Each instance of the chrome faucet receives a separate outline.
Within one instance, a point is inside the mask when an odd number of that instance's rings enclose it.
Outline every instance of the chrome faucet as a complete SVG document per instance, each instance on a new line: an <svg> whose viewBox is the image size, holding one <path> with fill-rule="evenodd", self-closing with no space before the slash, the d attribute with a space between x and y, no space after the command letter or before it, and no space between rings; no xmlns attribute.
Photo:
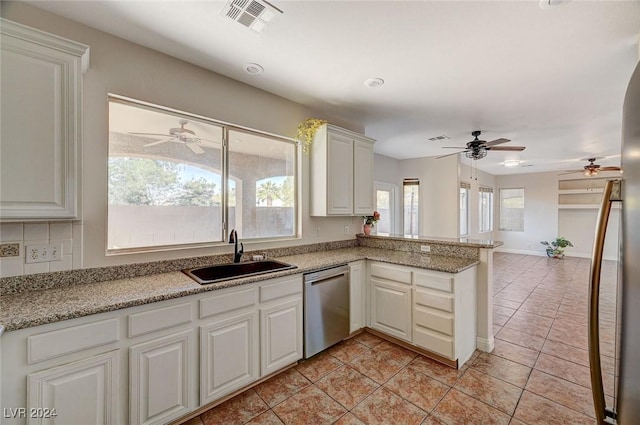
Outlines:
<svg viewBox="0 0 640 425"><path fill-rule="evenodd" d="M241 242L240 244L241 248L242 249L238 250L238 239L237 232L233 229L232 229L229 235L229 244L235 243L234 244L234 263L240 263L244 250L243 244Z"/></svg>

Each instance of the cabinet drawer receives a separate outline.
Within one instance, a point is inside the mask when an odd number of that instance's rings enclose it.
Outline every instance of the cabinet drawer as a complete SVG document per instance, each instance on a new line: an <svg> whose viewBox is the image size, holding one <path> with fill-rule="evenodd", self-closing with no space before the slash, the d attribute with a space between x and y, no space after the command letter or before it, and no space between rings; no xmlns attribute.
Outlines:
<svg viewBox="0 0 640 425"><path fill-rule="evenodd" d="M81 325L59 330L31 336L27 340L27 361L29 364L100 346L112 343L117 342L119 338L118 331L118 319L110 319L103 321Z"/></svg>
<svg viewBox="0 0 640 425"><path fill-rule="evenodd" d="M275 280L261 286L260 289L260 302L264 302L283 297L299 293L302 293L302 275L297 275L292 277L287 277Z"/></svg>
<svg viewBox="0 0 640 425"><path fill-rule="evenodd" d="M191 322L191 304L182 304L175 306L167 307L130 315L128 319L128 333L130 338L156 331Z"/></svg>
<svg viewBox="0 0 640 425"><path fill-rule="evenodd" d="M416 308L414 315L415 324L420 326L429 328L447 335L453 336L454 328L454 319L452 315L445 313L440 313L434 310L420 308Z"/></svg>
<svg viewBox="0 0 640 425"><path fill-rule="evenodd" d="M416 288L415 295L415 300L416 304L422 305L451 313L453 313L454 309L454 299L453 294L449 294L439 293L417 289Z"/></svg>
<svg viewBox="0 0 640 425"><path fill-rule="evenodd" d="M454 353L454 343L452 338L420 327L414 327L414 343L418 346L450 359L455 360Z"/></svg>
<svg viewBox="0 0 640 425"><path fill-rule="evenodd" d="M407 284L411 284L411 270L405 267L396 266L378 263L372 263L370 266L370 275L373 277L377 277Z"/></svg>
<svg viewBox="0 0 640 425"><path fill-rule="evenodd" d="M246 307L252 306L256 304L256 288L250 288L248 289L240 290L226 294L212 297L206 299L200 300L200 319Z"/></svg>
<svg viewBox="0 0 640 425"><path fill-rule="evenodd" d="M421 286L438 290L448 292L453 292L453 277L445 274L439 274L420 272L414 272L414 281L417 286Z"/></svg>

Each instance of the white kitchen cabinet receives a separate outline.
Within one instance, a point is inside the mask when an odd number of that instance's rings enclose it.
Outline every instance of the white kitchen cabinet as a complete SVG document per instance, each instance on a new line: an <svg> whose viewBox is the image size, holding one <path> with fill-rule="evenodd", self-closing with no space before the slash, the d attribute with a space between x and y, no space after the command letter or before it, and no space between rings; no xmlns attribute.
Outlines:
<svg viewBox="0 0 640 425"><path fill-rule="evenodd" d="M303 284L301 275L295 275L264 282L260 287L260 360L261 368L260 373L261 377L271 374L301 359L303 355Z"/></svg>
<svg viewBox="0 0 640 425"><path fill-rule="evenodd" d="M375 262L369 262L371 299L370 314L371 327L394 337L401 339L449 360L458 361L458 367L462 366L472 355L476 347L476 272L474 267L456 274L433 271L411 267Z"/></svg>
<svg viewBox="0 0 640 425"><path fill-rule="evenodd" d="M400 283L372 276L370 279L371 283L371 327L387 334L406 341L411 342L412 340L411 330L412 326L411 315L411 284Z"/></svg>
<svg viewBox="0 0 640 425"><path fill-rule="evenodd" d="M415 345L422 347L451 360L458 360L459 366L465 363L472 355L476 347L476 278L475 267L456 274L428 271L414 271L413 275L415 287L415 293L413 306L414 316L414 326L413 333Z"/></svg>
<svg viewBox="0 0 640 425"><path fill-rule="evenodd" d="M303 350L302 319L303 315L302 306L302 298L260 309L261 339L261 376L265 376L277 371L286 366L293 363L302 358Z"/></svg>
<svg viewBox="0 0 640 425"><path fill-rule="evenodd" d="M101 425L117 424L118 398L118 349L97 356L32 373L27 376L28 385L27 416L27 424Z"/></svg>
<svg viewBox="0 0 640 425"><path fill-rule="evenodd" d="M374 140L362 135L332 125L327 124L320 127L316 133L311 148L311 197L310 216L338 216L367 215L372 213L374 208L373 195L373 161L374 155L373 148Z"/></svg>
<svg viewBox="0 0 640 425"><path fill-rule="evenodd" d="M353 333L366 326L365 318L366 304L366 265L365 261L357 261L359 262L349 263L350 273L350 333Z"/></svg>
<svg viewBox="0 0 640 425"><path fill-rule="evenodd" d="M2 59L1 63L0 96L1 123L0 148L2 152L0 159L0 221L14 221L70 219L80 218L81 130L82 73L88 68L89 47L84 45L3 19L0 23Z"/></svg>
<svg viewBox="0 0 640 425"><path fill-rule="evenodd" d="M200 404L204 405L245 386L259 378L259 353L258 316L257 311L253 310L246 313L216 321L200 328L200 342L201 346L200 361Z"/></svg>
<svg viewBox="0 0 640 425"><path fill-rule="evenodd" d="M131 347L129 361L130 374L129 415L131 425L163 424L186 414L190 411L190 388L192 384L191 373L192 364L190 357L193 335L192 329L148 341Z"/></svg>

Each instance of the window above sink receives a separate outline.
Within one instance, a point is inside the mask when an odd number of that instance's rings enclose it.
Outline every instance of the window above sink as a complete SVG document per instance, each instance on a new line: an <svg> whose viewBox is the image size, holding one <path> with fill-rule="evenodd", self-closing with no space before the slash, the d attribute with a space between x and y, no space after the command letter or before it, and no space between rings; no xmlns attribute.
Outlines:
<svg viewBox="0 0 640 425"><path fill-rule="evenodd" d="M109 101L108 228L107 253L121 253L224 244L231 228L235 228L243 240L269 240L298 237L298 209L297 194L298 146L292 140L224 124L211 119L110 94Z"/></svg>

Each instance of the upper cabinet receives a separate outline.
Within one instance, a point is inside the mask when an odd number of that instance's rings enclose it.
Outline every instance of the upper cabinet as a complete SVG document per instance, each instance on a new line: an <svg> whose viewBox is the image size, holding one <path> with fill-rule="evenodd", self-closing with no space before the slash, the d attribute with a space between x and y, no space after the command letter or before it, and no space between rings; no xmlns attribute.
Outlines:
<svg viewBox="0 0 640 425"><path fill-rule="evenodd" d="M374 210L373 187L373 161L374 157L373 146L375 141L362 135L328 124L320 127L316 133L311 148L311 216L333 216L370 215Z"/></svg>
<svg viewBox="0 0 640 425"><path fill-rule="evenodd" d="M81 124L82 74L88 67L89 47L69 40L2 19L0 23L1 39L1 87L0 180L0 221L14 221L70 219L80 218Z"/></svg>

